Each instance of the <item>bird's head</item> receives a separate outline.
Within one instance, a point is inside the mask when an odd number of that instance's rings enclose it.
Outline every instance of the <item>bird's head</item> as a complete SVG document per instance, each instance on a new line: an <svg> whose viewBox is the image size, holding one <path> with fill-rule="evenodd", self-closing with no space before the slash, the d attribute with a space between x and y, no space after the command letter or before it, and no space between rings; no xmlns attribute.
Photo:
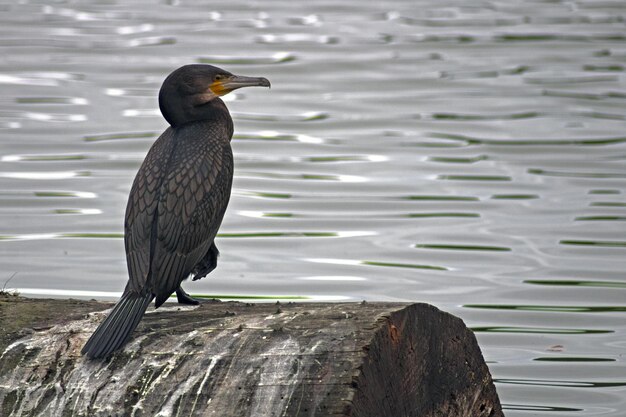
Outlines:
<svg viewBox="0 0 626 417"><path fill-rule="evenodd" d="M164 81L159 93L159 105L164 118L174 127L188 122L206 119L210 114L213 102L222 102L218 98L230 92L243 87L257 86L270 87L270 83L266 78L258 77L251 77L235 75L225 70L214 66L201 64L191 64L179 68L170 74Z"/></svg>

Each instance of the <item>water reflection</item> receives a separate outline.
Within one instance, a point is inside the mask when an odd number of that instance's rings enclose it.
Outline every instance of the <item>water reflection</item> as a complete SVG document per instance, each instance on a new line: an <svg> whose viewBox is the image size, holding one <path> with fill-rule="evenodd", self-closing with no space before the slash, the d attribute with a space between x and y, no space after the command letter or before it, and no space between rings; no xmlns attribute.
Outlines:
<svg viewBox="0 0 626 417"><path fill-rule="evenodd" d="M563 245L584 246L604 247L619 248L626 248L626 241L601 241L579 240L562 240L558 242Z"/></svg>
<svg viewBox="0 0 626 417"><path fill-rule="evenodd" d="M65 197L86 198L90 199L98 197L95 193L82 191L36 191L32 194L36 197Z"/></svg>
<svg viewBox="0 0 626 417"><path fill-rule="evenodd" d="M337 281L341 282L354 281L365 281L366 278L354 276L310 276L306 277L302 277L298 279L308 281Z"/></svg>
<svg viewBox="0 0 626 417"><path fill-rule="evenodd" d="M160 134L156 132L122 132L120 133L109 133L103 134L87 135L83 136L83 140L89 142L95 142L115 140L136 139L148 139L146 138L154 139Z"/></svg>
<svg viewBox="0 0 626 417"><path fill-rule="evenodd" d="M295 174L277 173L253 171L240 171L238 177L246 177L288 180L303 180L326 181L332 181L352 183L366 182L369 180L365 177L352 175L339 175L317 174Z"/></svg>
<svg viewBox="0 0 626 417"><path fill-rule="evenodd" d="M55 209L53 212L56 214L71 214L90 215L94 215L103 214L102 210L98 209L73 209L67 208L69 209Z"/></svg>
<svg viewBox="0 0 626 417"><path fill-rule="evenodd" d="M28 155L8 155L2 156L1 161L4 162L34 161L63 161L78 160L82 160L88 158L84 155L70 154L62 155L42 154L38 155L34 154Z"/></svg>
<svg viewBox="0 0 626 417"><path fill-rule="evenodd" d="M606 215L602 216L580 216L575 218L574 220L577 221L626 221L626 216L617 216Z"/></svg>
<svg viewBox="0 0 626 417"><path fill-rule="evenodd" d="M324 143L324 140L320 138L302 134L290 134L273 131L259 131L261 132L235 133L233 136L233 140L252 140L275 141L290 141L314 144L320 144Z"/></svg>
<svg viewBox="0 0 626 417"><path fill-rule="evenodd" d="M48 104L71 105L88 105L89 103L85 98L75 97L16 97L16 103L25 104Z"/></svg>
<svg viewBox="0 0 626 417"><path fill-rule="evenodd" d="M513 249L506 247L495 246L477 245L470 245L448 244L418 244L414 246L417 248L424 249L456 250L463 251L479 251L502 252L508 252Z"/></svg>
<svg viewBox="0 0 626 417"><path fill-rule="evenodd" d="M586 287L609 288L622 288L626 289L626 283L617 281L598 281L572 280L525 280L524 283L536 285L556 286L577 287Z"/></svg>
<svg viewBox="0 0 626 417"><path fill-rule="evenodd" d="M469 196L447 195L409 195L411 196L400 197L407 200L428 201L458 201L462 202L475 201L479 201L478 197Z"/></svg>
<svg viewBox="0 0 626 417"><path fill-rule="evenodd" d="M87 120L86 115L80 114L58 114L35 112L25 112L20 115L23 118L32 120L36 121L49 122L83 122Z"/></svg>
<svg viewBox="0 0 626 417"><path fill-rule="evenodd" d="M317 263L340 265L358 266L358 265L383 267L398 268L421 269L439 271L445 271L449 269L442 266L430 265L414 264L386 262L366 260L336 259L334 258L310 258L306 261Z"/></svg>
<svg viewBox="0 0 626 417"><path fill-rule="evenodd" d="M534 361L545 362L564 363L568 363L575 362L573 363L582 362L615 362L617 359L612 358L588 357L538 357L533 359Z"/></svg>
<svg viewBox="0 0 626 417"><path fill-rule="evenodd" d="M261 35L255 38L255 41L259 43L276 44L303 43L335 44L340 43L340 38L335 36L321 35L316 35L301 33L293 33L291 34L271 34Z"/></svg>
<svg viewBox="0 0 626 417"><path fill-rule="evenodd" d="M608 313L616 312L618 313L626 311L626 306L576 306L554 305L500 305L478 304L466 304L462 307L476 309L499 310L531 311L550 312L579 313Z"/></svg>
<svg viewBox="0 0 626 417"><path fill-rule="evenodd" d="M235 120L241 120L264 121L270 122L285 121L285 122L292 121L296 122L324 120L330 117L328 113L317 111L308 111L300 114L273 114L253 113L231 112L232 115Z"/></svg>
<svg viewBox="0 0 626 417"><path fill-rule="evenodd" d="M238 65L257 65L278 64L287 63L296 60L296 55L288 52L277 52L267 56L259 56L255 57L245 56L220 56L216 55L208 56L204 56L197 59L198 63L218 64L227 65L225 64Z"/></svg>
<svg viewBox="0 0 626 417"><path fill-rule="evenodd" d="M626 381L606 382L577 381L555 380L539 380L517 379L494 379L494 382L505 384L514 384L540 386L561 387L595 388L606 387L621 387L626 386Z"/></svg>
<svg viewBox="0 0 626 417"><path fill-rule="evenodd" d="M0 178L18 179L35 180L60 180L72 178L77 177L86 177L92 174L88 171L57 171L55 172L0 172Z"/></svg>
<svg viewBox="0 0 626 417"><path fill-rule="evenodd" d="M571 335L584 334L598 334L615 333L611 330L587 329L565 328L528 327L516 326L485 326L479 327L471 327L472 331L476 333L507 333L516 334L514 333L529 334Z"/></svg>
<svg viewBox="0 0 626 417"><path fill-rule="evenodd" d="M566 407L554 406L542 406L526 404L514 404L502 403L504 410L518 411L541 412L551 412L549 413L558 412L582 412L586 410L579 408Z"/></svg>

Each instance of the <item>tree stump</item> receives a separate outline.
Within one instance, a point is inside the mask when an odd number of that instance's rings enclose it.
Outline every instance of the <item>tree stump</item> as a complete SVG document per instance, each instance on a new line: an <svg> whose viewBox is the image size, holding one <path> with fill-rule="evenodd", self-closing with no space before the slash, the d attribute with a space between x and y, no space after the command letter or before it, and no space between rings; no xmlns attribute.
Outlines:
<svg viewBox="0 0 626 417"><path fill-rule="evenodd" d="M41 300L2 296L0 304L0 416L237 416L343 416L358 417L503 416L497 393L474 336L458 318L425 304L377 303L327 303L247 304L235 302L204 303L196 307L169 305L148 312L126 347L106 360L89 360L79 355L81 347L103 317L103 312L86 313L111 307L109 303L68 300Z"/></svg>

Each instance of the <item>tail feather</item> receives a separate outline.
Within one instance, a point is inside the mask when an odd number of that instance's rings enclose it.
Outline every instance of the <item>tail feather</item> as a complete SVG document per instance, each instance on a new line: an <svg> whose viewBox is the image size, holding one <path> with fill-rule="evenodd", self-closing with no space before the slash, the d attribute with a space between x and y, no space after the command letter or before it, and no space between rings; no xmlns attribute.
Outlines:
<svg viewBox="0 0 626 417"><path fill-rule="evenodd" d="M100 358L105 357L122 347L129 339L132 332L137 326L144 314L153 297L150 293L144 295L126 294L122 296L109 315L100 325L95 331L80 352L90 358Z"/></svg>
<svg viewBox="0 0 626 417"><path fill-rule="evenodd" d="M112 312L112 320L105 332L106 337L103 341L101 338L99 349L103 352L112 352L118 349L126 341L127 337L134 328L131 328L133 320L132 314L138 311L137 306L139 299L131 298L128 303L128 305L118 312ZM103 353L103 357L107 355L107 353Z"/></svg>

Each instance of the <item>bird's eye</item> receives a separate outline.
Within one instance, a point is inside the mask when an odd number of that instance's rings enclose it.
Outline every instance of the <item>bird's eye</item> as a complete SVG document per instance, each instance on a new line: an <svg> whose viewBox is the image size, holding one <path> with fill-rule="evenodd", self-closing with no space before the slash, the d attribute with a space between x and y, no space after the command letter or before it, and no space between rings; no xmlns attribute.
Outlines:
<svg viewBox="0 0 626 417"><path fill-rule="evenodd" d="M218 81L223 79L225 77L221 74L217 74L215 77L215 80Z"/></svg>

